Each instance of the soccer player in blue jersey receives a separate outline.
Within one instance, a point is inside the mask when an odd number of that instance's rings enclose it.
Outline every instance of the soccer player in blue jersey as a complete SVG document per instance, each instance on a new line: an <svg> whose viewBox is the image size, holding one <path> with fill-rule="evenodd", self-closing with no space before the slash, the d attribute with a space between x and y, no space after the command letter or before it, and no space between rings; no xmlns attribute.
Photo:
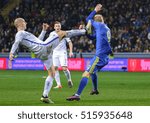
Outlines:
<svg viewBox="0 0 150 123"><path fill-rule="evenodd" d="M101 70L104 66L108 64L109 58L108 59L109 54L112 54L112 51L109 43L111 38L111 35L110 30L104 22L103 17L102 15L96 13L101 10L102 6L101 4L98 4L95 8L86 19L87 23L88 22L87 26L87 30L89 29L91 25L94 27L96 42L96 52L92 59L91 58L90 63L89 65L83 74L81 79L80 84L76 93L72 96L67 98L66 100L71 101L76 100L80 100L80 96L83 90L87 84L88 82L89 77L91 76L93 84L93 89L90 94L92 95L95 94L99 94L97 87L97 77L96 73ZM94 21L93 19L94 16Z"/></svg>

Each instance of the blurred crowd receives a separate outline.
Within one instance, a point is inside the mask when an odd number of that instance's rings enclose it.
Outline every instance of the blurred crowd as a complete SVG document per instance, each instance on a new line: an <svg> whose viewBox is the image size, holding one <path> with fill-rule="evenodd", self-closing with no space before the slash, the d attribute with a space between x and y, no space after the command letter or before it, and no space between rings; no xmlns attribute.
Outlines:
<svg viewBox="0 0 150 123"><path fill-rule="evenodd" d="M9 0L0 0L0 11L1 9L2 8L7 4Z"/></svg>
<svg viewBox="0 0 150 123"><path fill-rule="evenodd" d="M45 22L51 25L45 38L48 36L49 32L53 30L53 24L56 20L61 22L63 30L66 30L78 28L80 24L86 24L85 20L88 15L94 8L97 3L99 3L99 0L23 0L20 4L10 12L8 18L6 19L3 18L0 12L0 52L9 52L12 45L14 41L14 37L16 32L16 30L13 24L14 19L18 17L23 17L27 22L27 31L31 32L37 36L39 35L42 29L42 23ZM103 9L101 13L104 16L105 22L111 30L112 35L111 44L112 48L114 52L150 52L150 1L148 0L100 0L101 4L103 5ZM95 42L89 39L85 36L78 37L72 38L72 41L74 46L73 51L76 52L95 52ZM26 52L26 48L20 48L20 52Z"/></svg>

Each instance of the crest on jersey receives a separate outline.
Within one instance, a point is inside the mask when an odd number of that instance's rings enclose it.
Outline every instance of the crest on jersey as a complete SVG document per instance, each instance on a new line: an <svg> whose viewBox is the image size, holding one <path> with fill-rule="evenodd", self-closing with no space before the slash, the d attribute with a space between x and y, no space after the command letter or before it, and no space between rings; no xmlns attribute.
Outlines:
<svg viewBox="0 0 150 123"><path fill-rule="evenodd" d="M111 39L111 35L110 31L107 31L107 35L108 41L109 43Z"/></svg>

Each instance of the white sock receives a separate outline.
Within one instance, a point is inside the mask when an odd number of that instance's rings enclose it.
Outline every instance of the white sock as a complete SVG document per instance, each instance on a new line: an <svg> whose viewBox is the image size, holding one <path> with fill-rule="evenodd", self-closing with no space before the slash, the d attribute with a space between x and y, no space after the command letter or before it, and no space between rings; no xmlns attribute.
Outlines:
<svg viewBox="0 0 150 123"><path fill-rule="evenodd" d="M50 76L48 76L45 81L45 84L43 94L44 97L48 96L49 93L53 84L53 78Z"/></svg>
<svg viewBox="0 0 150 123"><path fill-rule="evenodd" d="M69 70L68 69L65 71L63 71L68 81L71 81L71 75Z"/></svg>
<svg viewBox="0 0 150 123"><path fill-rule="evenodd" d="M60 75L58 69L55 73L55 79L58 86L61 85L60 79Z"/></svg>
<svg viewBox="0 0 150 123"><path fill-rule="evenodd" d="M65 37L72 37L76 36L85 35L86 31L85 29L76 29L72 30L66 31L67 32L67 36Z"/></svg>

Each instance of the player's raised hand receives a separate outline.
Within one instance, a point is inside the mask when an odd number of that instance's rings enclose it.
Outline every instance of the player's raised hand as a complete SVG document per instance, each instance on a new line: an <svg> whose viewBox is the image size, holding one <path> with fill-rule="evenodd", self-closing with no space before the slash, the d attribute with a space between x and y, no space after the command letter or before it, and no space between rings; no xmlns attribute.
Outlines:
<svg viewBox="0 0 150 123"><path fill-rule="evenodd" d="M46 23L42 23L44 24L42 26L44 31L46 31L49 27L50 26Z"/></svg>
<svg viewBox="0 0 150 123"><path fill-rule="evenodd" d="M96 13L97 12L101 10L102 10L102 5L101 4L97 4L95 8Z"/></svg>

